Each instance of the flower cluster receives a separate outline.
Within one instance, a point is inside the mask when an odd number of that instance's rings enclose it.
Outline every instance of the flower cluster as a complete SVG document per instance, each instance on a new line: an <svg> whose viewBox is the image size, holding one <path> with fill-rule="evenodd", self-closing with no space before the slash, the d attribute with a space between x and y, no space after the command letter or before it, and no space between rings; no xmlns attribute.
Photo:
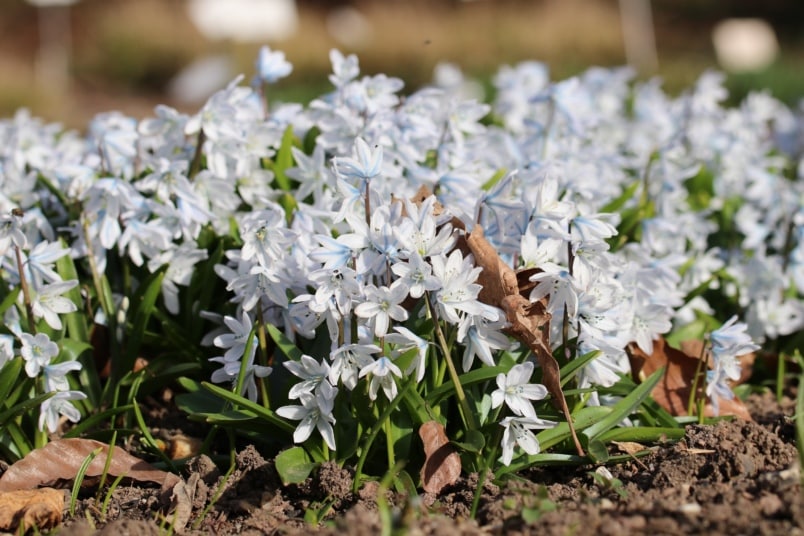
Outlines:
<svg viewBox="0 0 804 536"><path fill-rule="evenodd" d="M495 387L461 396L462 403L477 403L480 424L491 422L501 431L502 462L510 464L517 444L528 455L540 450L532 430L554 425L536 414L546 393L530 356L516 350L504 311L482 300L479 262L462 246L473 229L478 227L508 267L530 274L529 301L542 301L551 317L544 336L569 357L597 354L581 371L579 387L612 386L629 368L626 347L633 342L649 354L658 337L707 315L723 318L739 312L748 324L738 330L733 320L712 336L715 369L709 375L708 393L725 397L724 380L734 376L733 357L759 341L784 337L804 328L804 171L801 117L765 93L753 94L738 108L724 108L723 78L706 72L691 91L673 99L655 81L637 82L629 69L592 69L562 82L551 82L546 66L532 62L502 68L495 78L496 98L491 105L462 98L456 85L427 87L402 98L403 81L385 75L361 76L358 58L331 51L333 91L309 103L268 106L269 85L293 71L284 54L263 48L253 87L242 86L240 77L211 97L197 114L186 115L164 105L142 122L115 112L97 115L85 136L42 123L22 111L0 125L0 249L5 295L29 281L30 313L23 300L5 311L7 329L19 340L28 375L45 374L47 389L58 392L41 409L49 428L58 412L76 420L64 374L79 367L76 361L52 364L59 348L51 341L67 336L60 316L84 306L121 330L133 322L123 315L117 323L114 305L158 275L164 327L178 318L205 319L213 382L240 386L240 395L256 401L266 389L280 403L275 415L296 422L294 442L306 443L316 429L330 450L340 449L337 408L365 398L374 407L393 408L405 388L424 394L462 373L502 366ZM95 300L81 303L61 297L79 282L62 279L52 264L65 255L91 274ZM266 350L266 325L304 350L299 359L285 359ZM203 301L190 291L199 273L218 275L228 294ZM18 312L50 331L13 330ZM124 276L113 278L112 297L104 296L104 277L123 266Z"/></svg>

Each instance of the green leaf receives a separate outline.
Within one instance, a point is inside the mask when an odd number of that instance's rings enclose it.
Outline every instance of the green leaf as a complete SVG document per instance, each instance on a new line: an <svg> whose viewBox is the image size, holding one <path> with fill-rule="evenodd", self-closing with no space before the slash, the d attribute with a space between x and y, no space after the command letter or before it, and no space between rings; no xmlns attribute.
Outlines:
<svg viewBox="0 0 804 536"><path fill-rule="evenodd" d="M176 395L175 401L178 408L189 415L204 414L213 414L221 412L224 408L225 402L211 392L205 390L195 391L196 392L183 393Z"/></svg>
<svg viewBox="0 0 804 536"><path fill-rule="evenodd" d="M64 338L59 341L60 351L58 358L59 362L68 361L77 361L81 355L85 352L93 350L93 347L88 343L70 338Z"/></svg>
<svg viewBox="0 0 804 536"><path fill-rule="evenodd" d="M5 297L0 304L0 315L4 315L7 310L17 302L18 296L21 290L22 289L18 286L12 289Z"/></svg>
<svg viewBox="0 0 804 536"><path fill-rule="evenodd" d="M300 361L303 353L299 348L276 327L270 324L264 324L269 335L283 354L293 361Z"/></svg>
<svg viewBox="0 0 804 536"><path fill-rule="evenodd" d="M62 295L71 300L75 305L77 310L71 313L65 314L61 316L66 326L68 335L72 338L79 341L89 342L89 330L84 309L84 300L81 294L81 286L77 285ZM80 280L75 266L74 261L70 255L64 255L57 260L55 265L57 273L61 276L64 281L73 280ZM60 239L61 247L66 247L64 240Z"/></svg>
<svg viewBox="0 0 804 536"><path fill-rule="evenodd" d="M464 387L477 383L493 379L495 379L498 374L507 372L510 367L507 368L503 366L498 365L493 367L485 367L471 371L459 376L460 383ZM434 406L441 402L442 399L454 394L455 390L453 381L449 380L444 382L443 384L429 392L426 398L428 403Z"/></svg>
<svg viewBox="0 0 804 536"><path fill-rule="evenodd" d="M253 421L258 419L256 415L252 412L240 410L226 410L228 411L217 412L213 414L205 414L206 422L213 424L218 424L223 426L228 425L241 425L247 422Z"/></svg>
<svg viewBox="0 0 804 536"><path fill-rule="evenodd" d="M586 446L586 450L587 454L592 461L598 463L603 463L607 462L609 458L609 454L604 442L597 439L590 439Z"/></svg>
<svg viewBox="0 0 804 536"><path fill-rule="evenodd" d="M10 392L19 379L22 372L23 364L23 359L19 357L7 361L0 370L0 401L6 401Z"/></svg>
<svg viewBox="0 0 804 536"><path fill-rule="evenodd" d="M486 442L485 435L478 430L467 430L465 439L462 441L451 441L450 443L465 451L473 453L480 453L485 446Z"/></svg>
<svg viewBox="0 0 804 536"><path fill-rule="evenodd" d="M133 410L133 404L128 404L110 408L104 411L94 414L87 418L83 419L76 425L64 434L64 437L80 437L91 430L96 430L100 424L110 421L113 417Z"/></svg>
<svg viewBox="0 0 804 536"><path fill-rule="evenodd" d="M154 311L156 302L160 294L162 283L168 268L167 263L151 274L145 279L132 297L130 303L129 315L133 318L126 342L126 349L121 366L122 370L132 370L135 361L139 354L142 340L139 334L143 333Z"/></svg>
<svg viewBox="0 0 804 536"><path fill-rule="evenodd" d="M624 190L621 195L604 205L600 210L601 213L608 213L619 212L622 207L632 198L642 183L642 181L635 181Z"/></svg>
<svg viewBox="0 0 804 536"><path fill-rule="evenodd" d="M654 386L659 382L662 377L664 372L664 367L655 372L647 379L629 394L611 408L611 412L593 425L581 432L584 435L591 440L616 426L633 413L636 408L649 396Z"/></svg>
<svg viewBox="0 0 804 536"><path fill-rule="evenodd" d="M69 510L71 516L75 515L75 507L77 502L79 490L82 485L87 471L92 461L103 451L103 447L98 447L89 454L83 461L77 472L73 485L70 497Z"/></svg>
<svg viewBox="0 0 804 536"><path fill-rule="evenodd" d="M295 432L295 427L278 416L272 411L248 399L213 384L202 382L203 388L211 392L217 396L242 408L253 412L260 418L276 427L280 430L291 435Z"/></svg>
<svg viewBox="0 0 804 536"><path fill-rule="evenodd" d="M602 353L596 349L568 362L560 371L561 385L563 387L586 365ZM566 390L564 395L568 394Z"/></svg>
<svg viewBox="0 0 804 536"><path fill-rule="evenodd" d="M296 446L283 451L276 456L275 461L275 467L282 481L283 485L296 484L301 484L307 479L313 470L317 468L319 464L312 461L307 452L301 447Z"/></svg>
<svg viewBox="0 0 804 536"><path fill-rule="evenodd" d="M482 185L482 190L487 191L491 190L496 184L506 176L507 172L507 168L502 168L495 172L491 178Z"/></svg>
<svg viewBox="0 0 804 536"><path fill-rule="evenodd" d="M48 393L45 393L19 403L0 413L0 428L10 419L28 411L38 406L43 402L53 396L56 392L52 392Z"/></svg>
<svg viewBox="0 0 804 536"><path fill-rule="evenodd" d="M292 125L288 125L284 132L280 147L277 152L274 159L273 168L275 179L279 188L287 192L291 191L293 187L290 179L285 173L287 169L293 166L294 162L291 148L294 146L295 138Z"/></svg>
<svg viewBox="0 0 804 536"><path fill-rule="evenodd" d="M62 338L59 342L60 349L59 362L70 361L76 361L82 364L82 368L78 372L78 380L81 386L81 389L87 396L90 407L97 407L100 402L102 394L102 389L101 382L96 369L93 352L93 346L83 341L71 338Z"/></svg>

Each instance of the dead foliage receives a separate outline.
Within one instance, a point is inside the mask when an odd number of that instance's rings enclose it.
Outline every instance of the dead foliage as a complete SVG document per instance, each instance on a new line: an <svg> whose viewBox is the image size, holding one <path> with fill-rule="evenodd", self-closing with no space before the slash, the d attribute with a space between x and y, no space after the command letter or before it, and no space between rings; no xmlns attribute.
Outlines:
<svg viewBox="0 0 804 536"><path fill-rule="evenodd" d="M426 459L421 471L422 488L429 493L438 494L445 486L455 483L460 475L461 469L461 460L454 448L450 445L449 440L442 425L436 421L427 421L419 429L419 435L423 442Z"/></svg>

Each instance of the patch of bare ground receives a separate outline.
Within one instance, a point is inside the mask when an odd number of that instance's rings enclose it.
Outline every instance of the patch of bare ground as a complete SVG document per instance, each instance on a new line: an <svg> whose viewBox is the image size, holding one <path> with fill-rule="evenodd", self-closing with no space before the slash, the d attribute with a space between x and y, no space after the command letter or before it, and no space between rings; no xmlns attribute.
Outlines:
<svg viewBox="0 0 804 536"><path fill-rule="evenodd" d="M623 485L602 485L594 476L595 466L536 468L503 483L485 482L475 520L469 518L478 482L477 474L467 475L435 496L427 494L411 497L387 490L379 502L380 487L375 481L365 485L356 493L352 493L353 470L326 463L302 484L283 486L272 463L251 446L238 453L235 470L227 477L204 455L191 461L183 474L187 492L183 507L164 519L165 500L156 488L124 487L114 491L104 517L93 497L82 499L73 518L67 520L59 533L69 535L112 534L157 534L181 514L186 520L178 534L288 534L375 535L382 529L379 504L387 504L391 524L409 534L639 534L784 534L789 536L804 535L804 511L792 420L792 398L787 398L779 405L772 395L752 395L747 403L756 421L722 421L712 426L689 425L685 439L677 443L658 446L647 456L607 468ZM314 518L322 520L313 527L308 521Z"/></svg>

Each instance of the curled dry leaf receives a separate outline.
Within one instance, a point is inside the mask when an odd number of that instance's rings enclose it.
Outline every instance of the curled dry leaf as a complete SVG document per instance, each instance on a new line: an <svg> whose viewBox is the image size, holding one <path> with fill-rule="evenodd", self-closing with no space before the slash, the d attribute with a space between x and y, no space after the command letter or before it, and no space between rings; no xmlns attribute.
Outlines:
<svg viewBox="0 0 804 536"><path fill-rule="evenodd" d="M686 415L694 378L700 362L700 345L695 356L690 355L681 350L671 347L662 337L655 341L652 354L647 355L633 343L627 348L633 374L636 380L647 377L662 367L666 367L662 378L651 393L656 402L673 415L680 416ZM752 420L748 409L736 396L733 400L719 399L719 415L733 415L746 420ZM711 403L707 402L704 412L704 416L716 416ZM699 382L698 396L705 396L703 382Z"/></svg>
<svg viewBox="0 0 804 536"><path fill-rule="evenodd" d="M20 532L26 532L30 529L44 530L52 528L61 523L65 500L63 491L51 488L44 488L32 490L19 490L0 493L0 531L12 532L20 528Z"/></svg>
<svg viewBox="0 0 804 536"><path fill-rule="evenodd" d="M480 226L476 224L470 232L459 237L456 246L466 256L471 253L477 266L483 268L476 281L481 287L478 298L483 303L497 307L503 310L510 325L505 332L528 346L535 355L543 372L542 381L558 407L565 414L578 454L583 456L584 452L574 428L571 415L560 383L560 370L550 348L548 325L552 316L546 311L547 297L536 303L530 303L529 294L535 284L529 280L530 276L539 271L538 267L516 271L506 264L492 244L486 239ZM423 186L411 200L419 205L432 193ZM465 224L454 217L451 222L454 228L465 229ZM443 209L439 205L435 205L434 211Z"/></svg>
<svg viewBox="0 0 804 536"><path fill-rule="evenodd" d="M466 237L465 244L482 270L477 281L482 287L478 299L484 303L497 307L503 310L509 323L506 333L528 346L535 355L542 370L542 382L567 420L578 454L584 456L584 451L576 434L569 409L560 383L560 368L550 349L548 325L552 316L546 309L546 298L541 301L531 302L527 297L533 285L528 278L533 270L527 270L521 276L503 261L494 247L486 240L480 227L476 225Z"/></svg>
<svg viewBox="0 0 804 536"><path fill-rule="evenodd" d="M423 488L428 493L438 494L444 487L454 483L460 475L461 469L461 460L454 448L449 444L449 440L442 425L436 421L427 421L419 429L419 435L423 442L425 454L425 461L421 471L421 477Z"/></svg>
<svg viewBox="0 0 804 536"><path fill-rule="evenodd" d="M0 479L0 491L10 491L32 489L42 486L60 486L73 481L85 459L97 449L101 451L91 462L85 474L84 482L88 485L94 483L103 473L109 450L108 445L95 440L72 438L52 441L42 448L32 451L26 456L9 467ZM129 454L119 447L114 447L108 472L112 479L122 475L130 481L150 482L160 485L164 491L172 488L181 479L174 474L159 470L146 462Z"/></svg>

